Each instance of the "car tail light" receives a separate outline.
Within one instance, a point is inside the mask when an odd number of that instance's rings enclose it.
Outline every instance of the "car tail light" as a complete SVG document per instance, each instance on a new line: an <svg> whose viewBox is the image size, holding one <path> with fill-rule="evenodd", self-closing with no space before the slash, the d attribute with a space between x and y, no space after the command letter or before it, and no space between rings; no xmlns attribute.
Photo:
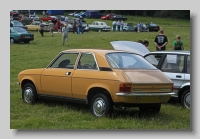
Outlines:
<svg viewBox="0 0 200 139"><path fill-rule="evenodd" d="M22 34L20 37L19 35L19 38L23 38Z"/></svg>
<svg viewBox="0 0 200 139"><path fill-rule="evenodd" d="M131 92L131 84L122 84L124 83L120 84L119 89L120 92Z"/></svg>

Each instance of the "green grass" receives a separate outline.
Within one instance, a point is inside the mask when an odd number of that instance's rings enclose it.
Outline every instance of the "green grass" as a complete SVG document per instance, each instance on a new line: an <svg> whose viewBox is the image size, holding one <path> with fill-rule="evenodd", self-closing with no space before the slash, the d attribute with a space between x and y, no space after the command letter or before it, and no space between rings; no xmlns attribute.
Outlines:
<svg viewBox="0 0 200 139"><path fill-rule="evenodd" d="M49 32L46 31L43 38L38 32L33 32L35 36L35 40L30 42L30 44L11 44L10 47L10 128L13 129L140 129L159 129L170 130L175 129L182 130L186 130L190 129L190 110L182 108L178 103L168 103L162 105L160 113L155 116L147 116L143 117L138 114L138 108L130 108L126 110L121 110L115 109L112 118L97 118L93 116L87 106L64 102L50 101L41 100L34 105L28 105L22 102L21 91L18 85L16 85L18 73L23 70L33 68L41 68L46 67L55 56L61 51L67 49L84 48L107 49L113 49L109 42L117 40L127 40L134 41L147 39L150 43L149 46L151 51L155 51L155 47L153 41L158 32L145 32L141 33L133 32L90 32L82 34L77 34L69 33L69 46L62 46L62 38L60 33L56 33L52 38ZM160 19L144 17L133 17L128 20L136 24L139 18L141 22L154 22L161 26L164 30L169 42L167 46L167 50L171 50L173 42L177 34L181 35L186 50L190 50L190 21L183 21L172 19ZM95 19L86 19L87 23L92 23ZM111 21L105 21L110 25L111 25Z"/></svg>

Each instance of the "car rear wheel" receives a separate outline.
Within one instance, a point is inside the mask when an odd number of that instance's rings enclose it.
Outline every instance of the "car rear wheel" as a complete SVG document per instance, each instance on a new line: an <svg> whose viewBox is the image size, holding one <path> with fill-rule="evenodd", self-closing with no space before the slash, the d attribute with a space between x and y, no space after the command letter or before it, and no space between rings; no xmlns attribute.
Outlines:
<svg viewBox="0 0 200 139"><path fill-rule="evenodd" d="M22 94L22 98L25 103L30 104L34 104L37 99L37 93L34 85L30 83L27 83L23 88Z"/></svg>
<svg viewBox="0 0 200 139"><path fill-rule="evenodd" d="M158 114L159 113L161 108L161 104L160 103L158 104L149 104L142 106L139 107L139 109L141 113L150 114Z"/></svg>
<svg viewBox="0 0 200 139"><path fill-rule="evenodd" d="M93 97L90 105L90 109L93 115L99 117L107 116L111 114L113 110L113 108L112 101L110 97L103 94L99 94L101 93L97 94Z"/></svg>
<svg viewBox="0 0 200 139"><path fill-rule="evenodd" d="M15 43L15 40L12 38L10 38L10 42L11 44Z"/></svg>
<svg viewBox="0 0 200 139"><path fill-rule="evenodd" d="M187 89L183 94L181 98L181 105L186 108L190 109L190 89Z"/></svg>

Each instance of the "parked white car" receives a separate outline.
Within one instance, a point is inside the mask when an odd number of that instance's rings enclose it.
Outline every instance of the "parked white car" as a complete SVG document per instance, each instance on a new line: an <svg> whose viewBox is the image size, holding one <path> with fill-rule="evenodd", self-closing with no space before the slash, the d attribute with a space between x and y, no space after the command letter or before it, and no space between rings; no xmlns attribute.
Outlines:
<svg viewBox="0 0 200 139"><path fill-rule="evenodd" d="M98 32L105 31L111 31L111 27L109 26L104 22L98 21L94 21L93 23L89 25L90 30L93 31L100 31Z"/></svg>
<svg viewBox="0 0 200 139"><path fill-rule="evenodd" d="M145 46L140 43L128 41L113 41L111 43L115 50L124 50L137 53L141 55L146 59L153 65L159 69L169 77L174 83L173 91L177 95L173 95L172 97L177 98L182 106L187 108L190 109L190 51L177 51L179 50L171 51L160 51L150 52Z"/></svg>
<svg viewBox="0 0 200 139"><path fill-rule="evenodd" d="M123 30L124 31L135 31L135 27L134 27L133 23L124 23Z"/></svg>

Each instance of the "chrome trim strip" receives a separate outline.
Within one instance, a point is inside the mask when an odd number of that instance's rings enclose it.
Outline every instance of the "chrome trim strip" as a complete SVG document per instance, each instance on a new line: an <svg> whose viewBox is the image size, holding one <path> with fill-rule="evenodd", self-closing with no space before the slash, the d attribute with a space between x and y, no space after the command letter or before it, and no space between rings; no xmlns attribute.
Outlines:
<svg viewBox="0 0 200 139"><path fill-rule="evenodd" d="M142 96L140 97L145 96L164 96L175 95L175 93L174 92L160 93L147 93L139 92L135 92L127 93L119 92L115 94L118 96Z"/></svg>

